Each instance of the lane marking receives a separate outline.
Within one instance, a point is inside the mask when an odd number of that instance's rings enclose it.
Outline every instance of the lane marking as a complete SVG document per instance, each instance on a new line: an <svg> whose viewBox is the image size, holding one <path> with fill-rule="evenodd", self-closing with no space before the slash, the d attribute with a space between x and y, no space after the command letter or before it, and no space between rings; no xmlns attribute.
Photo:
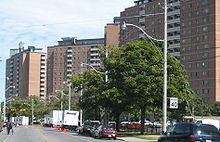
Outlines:
<svg viewBox="0 0 220 142"><path fill-rule="evenodd" d="M48 142L53 142L42 132L44 131L38 128L37 129L38 131L41 136Z"/></svg>

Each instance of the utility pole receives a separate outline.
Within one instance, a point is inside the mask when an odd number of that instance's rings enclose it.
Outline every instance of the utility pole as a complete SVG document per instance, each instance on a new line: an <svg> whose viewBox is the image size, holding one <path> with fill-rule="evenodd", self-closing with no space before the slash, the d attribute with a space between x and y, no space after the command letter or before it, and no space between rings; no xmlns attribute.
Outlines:
<svg viewBox="0 0 220 142"><path fill-rule="evenodd" d="M163 91L164 89L163 102L163 131L166 132L167 130L167 0L164 0L164 86Z"/></svg>
<svg viewBox="0 0 220 142"><path fill-rule="evenodd" d="M34 106L33 108L34 104L33 97L32 99L32 105L31 103L32 109L32 127L33 125L34 113Z"/></svg>
<svg viewBox="0 0 220 142"><path fill-rule="evenodd" d="M70 112L71 108L71 83L69 83L69 107L68 109Z"/></svg>
<svg viewBox="0 0 220 142"><path fill-rule="evenodd" d="M82 126L82 122L84 122L82 120L83 119L83 110L82 109L80 109L80 126ZM83 88L82 88L82 84L81 84L80 97L82 97L83 94ZM83 67L83 64L80 65L80 73L82 75L82 67ZM81 98L82 99L82 98Z"/></svg>

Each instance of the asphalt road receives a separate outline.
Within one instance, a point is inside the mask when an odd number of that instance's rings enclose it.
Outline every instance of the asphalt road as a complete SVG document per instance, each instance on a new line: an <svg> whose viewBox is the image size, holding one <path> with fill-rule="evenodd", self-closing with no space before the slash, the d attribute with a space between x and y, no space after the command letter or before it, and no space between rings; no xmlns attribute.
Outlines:
<svg viewBox="0 0 220 142"><path fill-rule="evenodd" d="M14 134L7 135L5 129L0 135L0 141L3 142L107 142L118 142L122 140L117 140L99 139L95 139L90 137L84 136L79 135L75 133L66 132L66 133L59 131L56 129L43 127L29 126L23 126L15 128L14 129Z"/></svg>

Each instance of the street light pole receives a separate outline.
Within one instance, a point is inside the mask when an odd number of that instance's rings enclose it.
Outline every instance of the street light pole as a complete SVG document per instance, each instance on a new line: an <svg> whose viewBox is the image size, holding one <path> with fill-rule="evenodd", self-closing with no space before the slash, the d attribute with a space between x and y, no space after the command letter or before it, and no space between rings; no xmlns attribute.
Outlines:
<svg viewBox="0 0 220 142"><path fill-rule="evenodd" d="M69 83L69 105L68 109L70 112L71 108L71 83Z"/></svg>
<svg viewBox="0 0 220 142"><path fill-rule="evenodd" d="M166 132L167 130L167 0L164 0L164 88L163 103L163 131Z"/></svg>
<svg viewBox="0 0 220 142"><path fill-rule="evenodd" d="M6 92L11 88L15 88L15 86L9 86L5 91L4 104L3 112L4 114L4 123L6 120Z"/></svg>
<svg viewBox="0 0 220 142"><path fill-rule="evenodd" d="M34 106L33 97L32 100L32 105L31 103L32 111L32 127L33 125L34 113L34 109L33 104Z"/></svg>
<svg viewBox="0 0 220 142"><path fill-rule="evenodd" d="M23 104L27 105L31 107L31 125L33 126L34 112L34 101L32 97L31 102L31 106L29 103L25 103Z"/></svg>
<svg viewBox="0 0 220 142"><path fill-rule="evenodd" d="M80 109L80 126L82 126L83 112L82 109ZM82 84L81 84L80 97L82 97L83 94L83 88L82 88ZM82 67L83 67L83 64L80 65L81 68L80 68L80 74L82 74ZM82 99L82 98L81 98Z"/></svg>
<svg viewBox="0 0 220 142"><path fill-rule="evenodd" d="M164 43L164 56L163 63L164 61L163 72L164 72L163 76L164 80L163 91L164 95L163 93L163 131L166 132L167 130L167 0L164 0L164 40L159 40L154 38L149 35L141 28L136 25L127 23L124 22L122 26L122 30L125 30L127 26L132 26L137 28L141 31L150 39L153 44L155 43L151 40L159 41L159 42L163 41ZM156 14L152 14L146 15L143 16L148 16L162 14L160 13Z"/></svg>

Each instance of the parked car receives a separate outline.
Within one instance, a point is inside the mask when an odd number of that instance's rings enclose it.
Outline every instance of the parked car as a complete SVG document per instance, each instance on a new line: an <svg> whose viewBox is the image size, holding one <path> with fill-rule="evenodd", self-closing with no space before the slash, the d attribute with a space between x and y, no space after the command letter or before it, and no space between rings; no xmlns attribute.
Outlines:
<svg viewBox="0 0 220 142"><path fill-rule="evenodd" d="M153 126L153 123L151 121L147 120L145 120L144 125L151 127ZM138 122L141 123L141 121Z"/></svg>
<svg viewBox="0 0 220 142"><path fill-rule="evenodd" d="M90 135L91 137L95 137L95 132L97 129L101 124L95 124L91 130L90 128Z"/></svg>
<svg viewBox="0 0 220 142"><path fill-rule="evenodd" d="M208 124L204 124L186 123L178 123L171 127L170 127L166 133L162 133L158 140L158 142L220 142L220 133L216 127L212 125Z"/></svg>
<svg viewBox="0 0 220 142"><path fill-rule="evenodd" d="M159 128L163 127L161 126L163 125L159 122L156 121L153 123L154 127Z"/></svg>
<svg viewBox="0 0 220 142"><path fill-rule="evenodd" d="M90 125L81 125L83 126L79 127L79 133L81 134L90 135L90 130L94 127Z"/></svg>
<svg viewBox="0 0 220 142"><path fill-rule="evenodd" d="M100 138L109 138L110 140L112 137L115 141L117 136L117 131L112 128L107 127L103 125L101 125L95 130L94 137L97 138L95 137Z"/></svg>

